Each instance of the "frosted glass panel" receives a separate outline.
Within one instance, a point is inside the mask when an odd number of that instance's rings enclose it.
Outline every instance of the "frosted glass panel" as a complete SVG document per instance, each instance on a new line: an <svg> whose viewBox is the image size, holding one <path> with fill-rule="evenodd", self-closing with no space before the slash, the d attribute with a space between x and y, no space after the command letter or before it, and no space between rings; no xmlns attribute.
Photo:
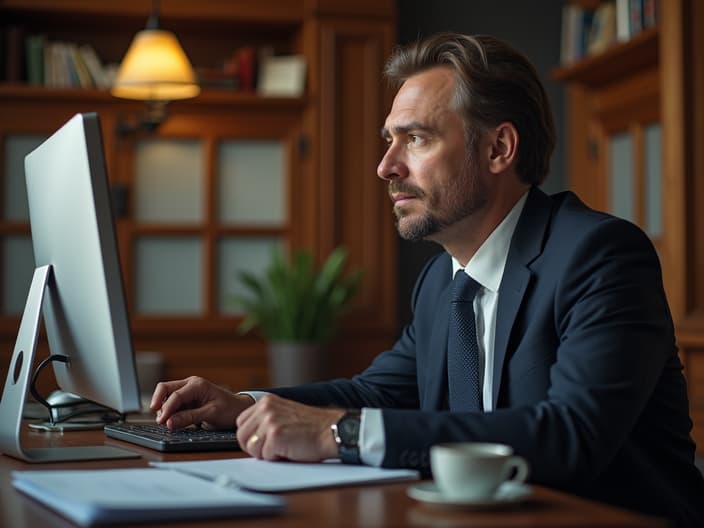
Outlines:
<svg viewBox="0 0 704 528"><path fill-rule="evenodd" d="M3 174L4 182L2 192L4 199L2 215L4 219L15 221L28 221L29 219L24 168L24 157L42 143L48 136L26 135L11 135L6 138L4 157L5 161Z"/></svg>
<svg viewBox="0 0 704 528"><path fill-rule="evenodd" d="M237 141L225 141L220 144L218 159L219 189L219 217L221 222L228 224L279 225L285 222L287 214L286 203L284 147L279 141L269 141L239 140Z"/></svg>
<svg viewBox="0 0 704 528"><path fill-rule="evenodd" d="M258 274L263 274L270 265L272 260L272 256L275 250L282 247L282 243L279 239L271 238L234 238L221 239L218 250L219 310L223 313L230 314L241 313L240 309L233 304L232 296L248 293L246 289L242 286L239 280L239 273L246 270Z"/></svg>
<svg viewBox="0 0 704 528"><path fill-rule="evenodd" d="M204 156L201 142L194 140L178 140L146 139L138 142L136 152L135 215L137 222L174 223L186 223L197 224L203 221L204 171Z"/></svg>
<svg viewBox="0 0 704 528"><path fill-rule="evenodd" d="M202 315L204 305L203 282L203 258L202 243L199 239L188 237L143 237L136 242L136 309L140 315Z"/></svg>
<svg viewBox="0 0 704 528"><path fill-rule="evenodd" d="M6 315L22 314L24 308L35 265L31 240L30 236L6 236L2 242L3 257L2 268L2 313Z"/></svg>
<svg viewBox="0 0 704 528"><path fill-rule="evenodd" d="M631 221L635 221L634 192L634 176L633 141L630 133L622 133L612 136L610 143L610 165L609 172L610 200L610 209L613 214Z"/></svg>
<svg viewBox="0 0 704 528"><path fill-rule="evenodd" d="M651 237L657 238L661 236L663 232L662 217L662 185L661 162L661 148L662 144L660 124L653 124L645 128L644 140L645 142L644 162L645 182L645 229Z"/></svg>

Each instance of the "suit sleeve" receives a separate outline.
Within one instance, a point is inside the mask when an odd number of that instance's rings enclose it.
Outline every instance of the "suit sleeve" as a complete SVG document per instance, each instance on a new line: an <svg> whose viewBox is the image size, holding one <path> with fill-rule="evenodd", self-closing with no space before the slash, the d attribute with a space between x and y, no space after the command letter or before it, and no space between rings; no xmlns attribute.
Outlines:
<svg viewBox="0 0 704 528"><path fill-rule="evenodd" d="M365 371L349 380L341 379L292 387L269 389L268 391L283 397L311 405L322 406L338 406L348 408L359 408L366 407L419 409L419 398L416 361L416 340L414 323L412 322L404 328L400 337L391 349L378 355ZM435 256L423 268L412 293L412 306L416 305L420 289L430 269L440 256Z"/></svg>
<svg viewBox="0 0 704 528"><path fill-rule="evenodd" d="M545 397L536 402L483 413L426 412L391 409L383 409L387 451L382 465L386 467L416 467L427 471L429 446L442 441L489 441L509 444L530 462L533 481L570 488L591 482L612 460L620 448L627 442L638 419L668 368L677 369L673 327L663 289L659 263L651 243L639 229L624 221L608 219L589 231L566 257L563 276L555 278L553 290L540 293L551 296L552 314L535 314L552 318L558 343L554 362L549 366L549 385Z"/></svg>

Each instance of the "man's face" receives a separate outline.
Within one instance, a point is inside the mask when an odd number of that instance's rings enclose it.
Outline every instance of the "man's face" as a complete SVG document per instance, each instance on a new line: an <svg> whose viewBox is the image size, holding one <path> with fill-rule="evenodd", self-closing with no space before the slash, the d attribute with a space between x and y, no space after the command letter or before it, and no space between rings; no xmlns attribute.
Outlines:
<svg viewBox="0 0 704 528"><path fill-rule="evenodd" d="M443 230L479 210L487 201L486 190L480 179L477 154L466 149L462 115L453 107L455 77L449 68L437 67L410 77L399 89L381 134L389 146L377 169L378 177L389 181L389 194L392 200L399 234L407 240L436 239Z"/></svg>

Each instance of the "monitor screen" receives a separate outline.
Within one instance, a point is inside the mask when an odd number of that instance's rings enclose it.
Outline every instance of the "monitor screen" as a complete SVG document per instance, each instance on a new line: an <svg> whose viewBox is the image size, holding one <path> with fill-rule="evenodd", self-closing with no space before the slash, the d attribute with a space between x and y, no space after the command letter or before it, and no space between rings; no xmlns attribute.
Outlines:
<svg viewBox="0 0 704 528"><path fill-rule="evenodd" d="M124 298L121 272L102 147L98 114L78 114L24 159L31 230L36 266L51 265L53 278L45 295L43 315L51 353L69 357L70 363L54 363L54 371L60 388L122 412L139 410L140 402L129 323Z"/></svg>
<svg viewBox="0 0 704 528"><path fill-rule="evenodd" d="M24 159L31 230L36 267L0 407L0 416L3 420L1 438L4 444L19 443L19 434L8 422L14 422L26 396L28 370L35 352L40 305L51 354L69 358L66 363L53 362L56 379L60 388L123 413L140 410L140 399L133 350L125 300L102 145L99 120L96 113L76 115ZM12 454L14 447L3 446L3 452ZM19 410L10 408L19 405Z"/></svg>

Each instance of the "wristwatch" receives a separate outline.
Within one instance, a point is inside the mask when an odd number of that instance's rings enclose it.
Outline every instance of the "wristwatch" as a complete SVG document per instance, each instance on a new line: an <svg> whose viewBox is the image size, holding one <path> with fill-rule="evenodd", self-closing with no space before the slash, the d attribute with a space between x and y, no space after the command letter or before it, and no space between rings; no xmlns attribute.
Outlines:
<svg viewBox="0 0 704 528"><path fill-rule="evenodd" d="M338 448L338 454L342 462L346 464L360 464L359 448L358 443L361 418L361 412L358 410L348 410L335 424L331 425L332 434Z"/></svg>

